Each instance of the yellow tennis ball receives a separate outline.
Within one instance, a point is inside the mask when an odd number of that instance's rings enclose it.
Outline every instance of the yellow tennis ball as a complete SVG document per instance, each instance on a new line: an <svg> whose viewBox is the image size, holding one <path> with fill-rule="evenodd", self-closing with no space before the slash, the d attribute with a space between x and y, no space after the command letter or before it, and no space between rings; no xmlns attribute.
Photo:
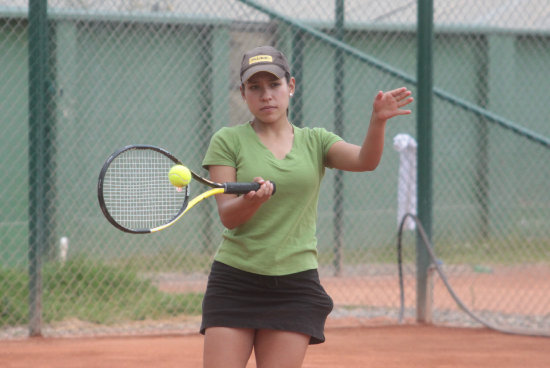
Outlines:
<svg viewBox="0 0 550 368"><path fill-rule="evenodd" d="M180 188L188 185L192 177L190 170L186 167L182 165L174 165L170 170L168 175L170 183L176 187Z"/></svg>

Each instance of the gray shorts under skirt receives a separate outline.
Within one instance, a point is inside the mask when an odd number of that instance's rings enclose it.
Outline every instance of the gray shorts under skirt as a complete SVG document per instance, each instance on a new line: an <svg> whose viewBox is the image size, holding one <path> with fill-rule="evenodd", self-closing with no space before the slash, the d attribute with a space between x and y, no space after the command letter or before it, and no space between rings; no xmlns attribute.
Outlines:
<svg viewBox="0 0 550 368"><path fill-rule="evenodd" d="M203 303L202 322L200 331L203 335L208 327L224 327L281 330L303 333L310 336L310 344L318 344L325 341L324 332L324 327L326 319L333 307L333 301L320 284L318 272L314 269L283 276L265 276L243 271L219 262L215 261L212 266Z"/></svg>

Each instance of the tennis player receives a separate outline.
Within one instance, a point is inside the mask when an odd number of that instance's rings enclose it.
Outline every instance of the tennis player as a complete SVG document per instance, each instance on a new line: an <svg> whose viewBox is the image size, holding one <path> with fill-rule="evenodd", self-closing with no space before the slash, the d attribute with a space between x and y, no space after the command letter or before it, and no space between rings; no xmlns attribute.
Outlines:
<svg viewBox="0 0 550 368"><path fill-rule="evenodd" d="M204 335L204 367L245 367L254 350L257 367L301 367L308 345L324 342L324 324L334 304L319 282L316 242L316 221L320 184L326 168L358 172L374 170L379 163L383 150L386 122L392 117L411 113L401 108L412 102L411 92L405 88L378 93L374 99L372 115L366 136L361 146L345 142L342 138L322 128L298 127L288 120L288 106L296 87L296 79L292 77L286 57L278 50L269 46L262 46L244 53L241 66L241 95L253 116L252 120L240 125L220 129L212 138L203 162L213 180L218 182L255 181L261 184L260 189L241 196L224 194L216 196L219 215L224 226L223 239L213 262L204 299L201 331ZM272 196L273 186L270 180L276 183L276 194Z"/></svg>

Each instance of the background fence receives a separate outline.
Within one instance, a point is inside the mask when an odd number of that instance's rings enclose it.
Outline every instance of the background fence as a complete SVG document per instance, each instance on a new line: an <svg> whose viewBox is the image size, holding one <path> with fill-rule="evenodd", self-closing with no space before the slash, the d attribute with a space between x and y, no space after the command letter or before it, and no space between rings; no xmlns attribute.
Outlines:
<svg viewBox="0 0 550 368"><path fill-rule="evenodd" d="M96 200L97 176L104 160L118 147L136 142L158 145L185 159L189 166L198 169L211 135L220 127L244 122L251 118L240 96L238 75L241 53L257 45L274 44L288 55L298 87L291 106L291 119L297 126L320 126L341 134L348 142L361 143L367 128L372 100L376 92L405 85L416 92L417 48L417 1L393 0L380 3L364 1L248 1L218 0L192 1L140 1L50 0L48 6L47 63L29 53L29 43L45 34L31 33L27 0L0 1L0 106L2 125L0 157L3 174L0 180L0 337L11 338L39 332L46 336L175 332L197 328L206 277L222 231L213 200L200 205L193 216L159 235L138 236L121 233L103 219ZM547 90L550 79L550 6L544 1L434 1L433 199L432 241L441 267L467 308L500 326L550 332L550 150ZM395 118L388 124L385 152L378 170L368 173L343 173L328 169L323 185L318 228L321 280L336 303L330 318L333 323L397 322L400 304L396 253L400 154L393 146L395 135L422 136L416 128L416 104L411 116ZM416 233L406 229L403 240L405 319L414 319L416 295ZM432 322L442 324L477 325L458 309L436 274L433 284ZM42 65L46 82L43 95L32 85L33 68ZM36 107L32 92L44 97L46 106L36 127L32 112ZM46 179L36 185L35 176Z"/></svg>

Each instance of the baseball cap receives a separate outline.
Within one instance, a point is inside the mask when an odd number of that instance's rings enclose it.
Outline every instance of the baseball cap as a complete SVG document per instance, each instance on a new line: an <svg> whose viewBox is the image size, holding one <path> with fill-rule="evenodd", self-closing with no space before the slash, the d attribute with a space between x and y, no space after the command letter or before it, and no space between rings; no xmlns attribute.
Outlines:
<svg viewBox="0 0 550 368"><path fill-rule="evenodd" d="M286 58L284 54L272 46L260 46L246 52L243 56L240 73L241 83L245 82L253 75L259 72L268 72L276 76L280 79L284 78L286 73L290 74L290 69Z"/></svg>

